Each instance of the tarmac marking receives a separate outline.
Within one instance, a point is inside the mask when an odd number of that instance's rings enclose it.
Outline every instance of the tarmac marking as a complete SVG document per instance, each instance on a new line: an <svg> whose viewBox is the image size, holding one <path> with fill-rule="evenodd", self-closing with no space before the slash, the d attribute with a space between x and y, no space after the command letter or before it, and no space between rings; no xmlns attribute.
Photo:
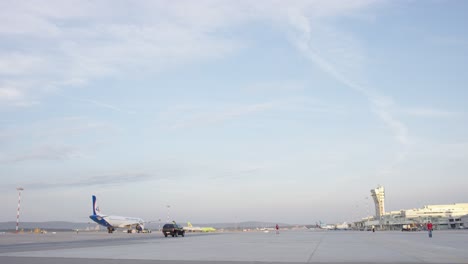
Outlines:
<svg viewBox="0 0 468 264"><path fill-rule="evenodd" d="M320 238L320 239L317 244L313 251L310 255L307 261L307 263L311 263L313 257L315 253L319 247L322 242L324 237L325 237L325 234L323 234Z"/></svg>

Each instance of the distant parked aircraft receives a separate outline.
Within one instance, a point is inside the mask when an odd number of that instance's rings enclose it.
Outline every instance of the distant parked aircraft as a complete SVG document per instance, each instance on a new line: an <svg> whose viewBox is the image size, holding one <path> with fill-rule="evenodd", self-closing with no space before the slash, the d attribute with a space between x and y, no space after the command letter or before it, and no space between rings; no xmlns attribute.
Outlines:
<svg viewBox="0 0 468 264"><path fill-rule="evenodd" d="M323 229L328 230L346 230L350 229L350 225L346 222L344 222L341 224L335 224L333 225L322 223L320 220L319 223L316 223L315 228Z"/></svg>
<svg viewBox="0 0 468 264"><path fill-rule="evenodd" d="M107 228L108 229L108 233L112 233L117 228L123 228L127 229L130 234L133 227L139 232L144 231L144 225L145 221L140 218L119 216L105 215L101 213L99 207L97 206L96 195L92 195L93 214L89 216L93 221Z"/></svg>
<svg viewBox="0 0 468 264"><path fill-rule="evenodd" d="M346 230L350 229L350 225L346 222L341 223L343 224L336 224L335 227L336 230Z"/></svg>
<svg viewBox="0 0 468 264"><path fill-rule="evenodd" d="M189 222L187 222L187 226L185 227L183 227L183 229L189 232L202 232L202 231L201 227L193 227L193 225Z"/></svg>
<svg viewBox="0 0 468 264"><path fill-rule="evenodd" d="M214 232L217 230L215 228L211 227L201 227L203 233L204 232Z"/></svg>
<svg viewBox="0 0 468 264"><path fill-rule="evenodd" d="M183 229L189 232L212 232L216 231L216 229L212 227L195 227L189 222L187 222L187 227L183 227Z"/></svg>
<svg viewBox="0 0 468 264"><path fill-rule="evenodd" d="M320 225L317 224L317 227L321 229L331 230L335 229L335 226L333 225L328 225L325 223L321 223L323 222L319 221L320 223Z"/></svg>

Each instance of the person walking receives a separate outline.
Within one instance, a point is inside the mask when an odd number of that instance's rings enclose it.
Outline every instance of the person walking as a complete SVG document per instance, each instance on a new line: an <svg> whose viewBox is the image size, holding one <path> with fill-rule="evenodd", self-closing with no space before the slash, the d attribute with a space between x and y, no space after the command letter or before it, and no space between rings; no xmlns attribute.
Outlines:
<svg viewBox="0 0 468 264"><path fill-rule="evenodd" d="M276 227L276 234L279 234L279 226L277 223L275 229Z"/></svg>
<svg viewBox="0 0 468 264"><path fill-rule="evenodd" d="M427 225L426 225L428 232L429 237L432 238L433 223L432 225L431 221L428 221Z"/></svg>

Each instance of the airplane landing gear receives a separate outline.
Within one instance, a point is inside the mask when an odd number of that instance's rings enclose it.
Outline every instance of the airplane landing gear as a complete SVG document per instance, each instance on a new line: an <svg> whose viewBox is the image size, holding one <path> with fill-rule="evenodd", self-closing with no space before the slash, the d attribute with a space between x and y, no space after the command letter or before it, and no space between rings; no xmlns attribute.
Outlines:
<svg viewBox="0 0 468 264"><path fill-rule="evenodd" d="M108 228L108 233L114 233L112 232L116 230L112 227L108 227L107 230Z"/></svg>

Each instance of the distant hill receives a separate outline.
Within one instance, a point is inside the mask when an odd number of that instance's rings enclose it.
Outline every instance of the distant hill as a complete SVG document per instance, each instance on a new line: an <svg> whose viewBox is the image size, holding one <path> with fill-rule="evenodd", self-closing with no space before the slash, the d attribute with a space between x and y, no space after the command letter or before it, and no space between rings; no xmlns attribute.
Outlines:
<svg viewBox="0 0 468 264"><path fill-rule="evenodd" d="M19 229L29 230L37 228L48 230L74 230L78 229L83 230L87 228L94 228L97 224L79 223L70 222L62 221L49 221L47 222L20 222ZM12 231L16 229L16 222L0 222L0 231Z"/></svg>

